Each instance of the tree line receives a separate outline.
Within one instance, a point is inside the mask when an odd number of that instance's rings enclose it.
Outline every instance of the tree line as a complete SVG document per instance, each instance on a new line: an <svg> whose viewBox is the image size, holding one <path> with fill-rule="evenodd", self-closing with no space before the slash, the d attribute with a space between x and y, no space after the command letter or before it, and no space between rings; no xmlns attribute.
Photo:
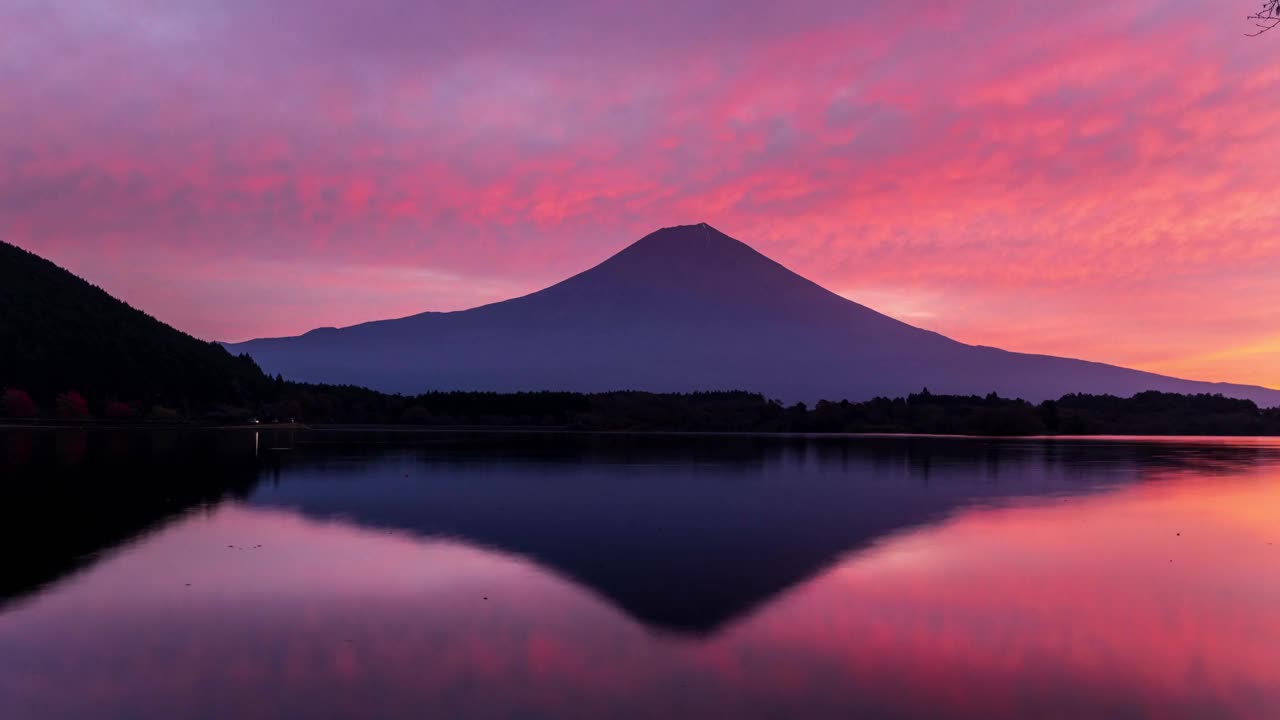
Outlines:
<svg viewBox="0 0 1280 720"><path fill-rule="evenodd" d="M9 418L102 419L170 423L296 422L314 424L515 427L609 431L763 432L836 433L900 433L1025 436L1030 435L1280 435L1280 408L1261 409L1254 402L1207 394L1187 395L1151 391L1124 398L1108 395L1072 394L1037 404L996 395L936 395L926 390L903 397L787 404L756 393L739 391L676 393L625 391L597 393L549 392L430 392L413 396L385 394L362 387L296 383L278 377L261 384L262 395L255 403L239 404L233 399L211 403L201 411L180 413L173 408L97 398L93 403L75 391L62 392L40 405L25 392L12 387L3 394L3 410Z"/></svg>

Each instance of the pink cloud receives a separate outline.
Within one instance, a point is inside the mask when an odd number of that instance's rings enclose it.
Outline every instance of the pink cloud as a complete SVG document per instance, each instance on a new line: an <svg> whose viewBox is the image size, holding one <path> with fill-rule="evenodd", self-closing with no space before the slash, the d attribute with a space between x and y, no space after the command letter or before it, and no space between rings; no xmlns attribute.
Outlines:
<svg viewBox="0 0 1280 720"><path fill-rule="evenodd" d="M1208 0L1079 3L1067 6L972 0L905 9L900 3L807 3L783 13L770 4L558 3L497 8L393 2L165 3L134 0L113 5L15 2L0 10L7 32L0 58L0 236L48 256L182 328L207 338L240 339L490 301L497 290L528 291L583 269L658 226L706 220L834 290L866 288L918 310L911 320L970 342L1085 357L1214 379L1280 385L1277 366L1256 360L1280 323L1280 222L1272 190L1280 179L1280 44L1242 38L1237 15ZM394 273L401 278L371 290L333 279Z"/></svg>

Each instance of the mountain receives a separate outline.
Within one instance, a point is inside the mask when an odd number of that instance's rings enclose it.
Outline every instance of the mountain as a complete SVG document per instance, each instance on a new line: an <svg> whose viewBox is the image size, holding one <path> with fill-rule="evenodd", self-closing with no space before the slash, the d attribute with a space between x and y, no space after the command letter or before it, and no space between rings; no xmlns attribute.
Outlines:
<svg viewBox="0 0 1280 720"><path fill-rule="evenodd" d="M132 307L56 265L18 247L0 241L0 390L11 387L27 391L42 407L50 408L56 395L73 389L87 398L91 408L100 408L108 399L132 403L142 410L156 403L177 410L198 410L216 403L247 404L271 384L249 357L234 357L218 344L202 341L177 330Z"/></svg>
<svg viewBox="0 0 1280 720"><path fill-rule="evenodd" d="M666 392L746 388L788 401L902 396L925 387L936 393L966 394L995 392L1036 402L1079 391L1127 396L1145 390L1185 393L1215 393L1252 400L1263 406L1280 405L1280 391L1253 386L1189 381L1098 363L967 345L893 319L828 291L706 224L665 228L651 234L593 268L533 294L464 311L422 314L337 329L324 327L296 337L254 340L226 346L234 352L250 354L266 371L301 381L362 385L389 392L464 389L503 391L549 389L587 392L626 389Z"/></svg>

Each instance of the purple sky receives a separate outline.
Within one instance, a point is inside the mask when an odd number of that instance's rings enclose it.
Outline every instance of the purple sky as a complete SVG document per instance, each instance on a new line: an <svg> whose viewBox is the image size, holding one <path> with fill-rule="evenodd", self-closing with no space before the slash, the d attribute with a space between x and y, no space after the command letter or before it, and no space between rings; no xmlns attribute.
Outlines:
<svg viewBox="0 0 1280 720"><path fill-rule="evenodd" d="M162 319L201 337L233 340L477 304L527 292L586 268L659 226L706 221L851 299L965 341L1095 359L1204 379L1280 384L1280 36L1245 39L1252 0L812 2L488 2L168 0L0 0L0 238L41 253Z"/></svg>

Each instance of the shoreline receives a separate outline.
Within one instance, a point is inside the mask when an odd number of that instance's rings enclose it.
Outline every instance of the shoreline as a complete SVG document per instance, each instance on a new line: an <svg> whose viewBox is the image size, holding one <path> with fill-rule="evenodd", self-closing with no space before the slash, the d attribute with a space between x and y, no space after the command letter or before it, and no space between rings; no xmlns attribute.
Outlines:
<svg viewBox="0 0 1280 720"><path fill-rule="evenodd" d="M1173 434L1007 435L878 432L797 432L775 431L706 431L643 429L588 429L559 426L536 426L454 425L420 426L377 424L361 425L349 424L315 425L300 423L214 424L87 421L81 422L57 420L29 422L6 421L0 421L0 430L52 430L195 431L299 431L345 433L370 432L408 434L439 434L462 433L485 434L643 436L731 437L886 439L996 440L1129 442L1133 441L1203 443L1253 441L1249 444L1280 444L1280 435L1183 435Z"/></svg>
<svg viewBox="0 0 1280 720"><path fill-rule="evenodd" d="M96 430L260 430L269 428L290 430L311 429L313 427L300 423L248 424L229 424L162 422L78 421L55 420L43 421L24 421L2 420L0 424L0 430L13 429L42 429L65 430L73 429Z"/></svg>

